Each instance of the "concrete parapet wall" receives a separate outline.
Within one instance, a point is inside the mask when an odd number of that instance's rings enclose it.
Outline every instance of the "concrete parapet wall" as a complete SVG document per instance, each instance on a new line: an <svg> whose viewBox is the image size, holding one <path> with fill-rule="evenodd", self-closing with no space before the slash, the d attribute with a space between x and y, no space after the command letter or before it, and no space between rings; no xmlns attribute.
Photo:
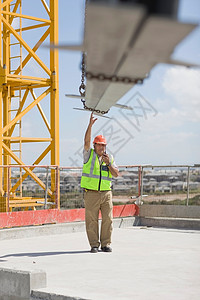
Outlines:
<svg viewBox="0 0 200 300"><path fill-rule="evenodd" d="M140 220L139 225L142 226L154 227L163 228L179 229L196 230L200 230L200 219L179 218L174 218L154 217L140 217Z"/></svg>
<svg viewBox="0 0 200 300"><path fill-rule="evenodd" d="M71 223L56 224L52 224L36 226L23 227L19 228L0 229L0 240L9 239L16 239L37 236L41 236L57 234L64 234L68 233L85 231L85 222L69 222ZM113 221L113 227L116 228L126 227L136 225L138 224L138 216L132 217L114 218ZM101 220L99 220L99 224L101 225Z"/></svg>
<svg viewBox="0 0 200 300"><path fill-rule="evenodd" d="M37 226L33 226L14 228L4 229L0 229L0 240L7 239L16 239L37 236L42 236L56 234L62 234L76 232L84 231L85 229L85 223L83 222L70 222L72 223L54 224L48 224Z"/></svg>
<svg viewBox="0 0 200 300"><path fill-rule="evenodd" d="M200 219L200 206L191 206L171 205L142 205L140 206L139 215L141 217L166 217L181 218Z"/></svg>
<svg viewBox="0 0 200 300"><path fill-rule="evenodd" d="M36 289L46 287L46 274L44 271L38 270L28 271L24 271L13 269L0 268L0 299L11 300L29 300L30 298L30 294L32 289Z"/></svg>
<svg viewBox="0 0 200 300"><path fill-rule="evenodd" d="M45 210L27 211L20 211L14 212L0 213L0 228L5 228L16 227L36 225L49 224L56 224L76 222L85 221L85 211L84 207L79 209L70 209L66 210L52 209ZM113 218L128 217L137 216L139 212L139 207L135 204L128 204L124 205L119 205L113 206ZM98 217L101 218L101 212Z"/></svg>

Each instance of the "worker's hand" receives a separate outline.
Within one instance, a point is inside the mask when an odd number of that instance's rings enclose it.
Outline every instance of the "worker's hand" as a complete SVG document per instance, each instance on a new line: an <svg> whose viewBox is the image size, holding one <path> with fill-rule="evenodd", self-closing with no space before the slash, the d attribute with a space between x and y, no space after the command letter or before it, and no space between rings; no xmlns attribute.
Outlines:
<svg viewBox="0 0 200 300"><path fill-rule="evenodd" d="M93 113L92 111L90 118L90 120L89 125L92 126L94 126L92 125L96 122L97 118L94 118Z"/></svg>
<svg viewBox="0 0 200 300"><path fill-rule="evenodd" d="M110 163L109 156L108 154L104 153L102 157L103 162L107 163L105 164L108 165Z"/></svg>

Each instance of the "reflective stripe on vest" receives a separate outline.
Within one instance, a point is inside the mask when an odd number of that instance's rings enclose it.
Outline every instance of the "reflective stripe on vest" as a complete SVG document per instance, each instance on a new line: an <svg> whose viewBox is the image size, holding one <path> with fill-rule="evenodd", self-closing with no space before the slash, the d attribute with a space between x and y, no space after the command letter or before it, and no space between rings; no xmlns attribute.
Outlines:
<svg viewBox="0 0 200 300"><path fill-rule="evenodd" d="M87 188L90 189L98 190L100 178L100 166L97 154L95 152L92 148L91 151L90 156L88 162L83 165L83 169L81 181L81 187ZM101 166L101 186L100 190L110 190L111 188L111 184L112 176L110 171L109 170L103 170L102 167L106 166L107 165L103 162ZM112 161L113 163L113 159L112 157Z"/></svg>

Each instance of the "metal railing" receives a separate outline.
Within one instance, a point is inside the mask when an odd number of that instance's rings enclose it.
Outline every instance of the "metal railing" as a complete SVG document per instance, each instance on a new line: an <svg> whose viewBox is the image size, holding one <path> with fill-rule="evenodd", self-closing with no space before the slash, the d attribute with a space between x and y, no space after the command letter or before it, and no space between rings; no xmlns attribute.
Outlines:
<svg viewBox="0 0 200 300"><path fill-rule="evenodd" d="M125 165L123 166L119 166L120 176L112 180L113 201L114 205L127 203L146 204L167 204L190 205L200 205L200 165L168 165L164 166L142 165ZM61 187L61 208L70 208L70 206L74 208L82 207L84 205L83 200L83 192L80 187L81 173L81 168L60 168L60 175L65 171L65 184L63 181L64 188Z"/></svg>
<svg viewBox="0 0 200 300"><path fill-rule="evenodd" d="M80 167L36 166L0 166L0 171L2 175L0 205L0 212L11 211L34 209L44 209L59 208L63 209L78 208L84 207L83 194L83 189L80 187L82 168ZM126 166L119 166L120 176L112 179L113 202L115 205L120 204L132 203L141 204L163 204L200 205L200 165L172 165L161 166L145 165L134 165ZM33 170L31 176L27 172L28 168ZM22 171L22 176L19 175Z"/></svg>
<svg viewBox="0 0 200 300"><path fill-rule="evenodd" d="M191 200L193 199L194 204L200 204L200 165L180 165L150 166L142 166L141 171L142 182L141 187L141 197L140 201L144 201L147 203L156 203L156 201L162 204L184 204L188 206L189 204L193 204ZM149 195L144 199L144 193Z"/></svg>
<svg viewBox="0 0 200 300"><path fill-rule="evenodd" d="M60 207L61 209L80 208L84 207L83 192L83 190L80 185L81 181L82 169L82 167L61 167L59 168L60 176Z"/></svg>

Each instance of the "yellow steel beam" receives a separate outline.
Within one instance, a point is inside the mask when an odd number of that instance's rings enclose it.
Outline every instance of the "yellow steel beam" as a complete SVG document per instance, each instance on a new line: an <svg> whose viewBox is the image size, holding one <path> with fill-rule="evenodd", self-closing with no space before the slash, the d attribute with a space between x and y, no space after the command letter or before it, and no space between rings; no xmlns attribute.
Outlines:
<svg viewBox="0 0 200 300"><path fill-rule="evenodd" d="M42 206L45 204L43 203L38 203L35 201L36 202L32 202L26 201L26 203L21 203L20 201L20 204L17 204L15 200L15 203L13 203L9 201L9 206L10 208L15 207L29 207ZM43 200L44 202L44 199Z"/></svg>
<svg viewBox="0 0 200 300"><path fill-rule="evenodd" d="M42 3L45 9L49 16L50 16L50 10L45 0L41 0Z"/></svg>
<svg viewBox="0 0 200 300"><path fill-rule="evenodd" d="M32 88L36 89L34 88L42 88L47 87L50 85L38 84L40 83L36 84L26 84L28 85L23 84L23 81L21 84L17 84L17 83L14 85L12 85L12 89L13 93L15 91L19 91L19 87L20 85L20 90L24 90Z"/></svg>
<svg viewBox="0 0 200 300"><path fill-rule="evenodd" d="M45 114L40 104L41 103L37 104L37 107L45 124L49 132L50 134L51 132L51 128L46 116L45 115Z"/></svg>
<svg viewBox="0 0 200 300"><path fill-rule="evenodd" d="M20 43L31 55L36 61L44 70L50 77L51 73L49 69L35 53L21 37L16 31L9 23L4 17L2 17L2 21L6 27L15 37Z"/></svg>
<svg viewBox="0 0 200 300"><path fill-rule="evenodd" d="M29 30L43 27L48 26L50 25L47 23L42 23L40 24L34 25L21 28L22 29L15 29L17 33L18 32L21 30L21 31L25 31Z"/></svg>
<svg viewBox="0 0 200 300"><path fill-rule="evenodd" d="M38 165L46 155L50 152L51 148L50 144L43 152L35 161L33 164L34 165ZM23 174L21 181L19 180L11 189L12 194L28 176L29 174L27 171L25 174ZM33 166L34 167L30 167L31 172L35 167Z"/></svg>
<svg viewBox="0 0 200 300"><path fill-rule="evenodd" d="M3 87L7 82L7 80L6 69L1 66L0 67L0 88L2 92Z"/></svg>
<svg viewBox="0 0 200 300"><path fill-rule="evenodd" d="M9 149L11 148L9 148L4 144L6 143L3 143L3 147L6 152L16 161L19 165L20 166L32 177L30 178L33 178L38 185L45 190L46 186L30 169L30 168L24 166L25 164ZM48 193L51 197L52 195L52 191L48 190Z"/></svg>
<svg viewBox="0 0 200 300"><path fill-rule="evenodd" d="M3 68L5 69L5 79L10 70L10 46L9 48L10 42L10 34L7 28L3 22L2 21L3 29L3 65L7 67ZM10 87L8 86L3 86L3 126L5 126L9 123L11 115L10 110L11 106L10 93ZM3 171L3 187L4 193L8 192L8 190L10 183L9 175L9 171L6 167ZM2 143L2 150L1 148L3 155L3 164L8 166L11 162L11 158L8 154L4 149L3 147L4 143ZM9 6L7 1L6 0L7 5L5 6L4 6L3 10L9 10ZM2 132L3 136L7 136L11 133L9 131L4 133ZM9 16L5 16L6 23L7 22L9 22ZM6 143L6 147L10 147L10 144L8 140ZM1 21L4 19L2 15L1 16ZM5 200L6 204L6 208L7 206L7 199Z"/></svg>
<svg viewBox="0 0 200 300"><path fill-rule="evenodd" d="M31 85L35 85L40 84L40 86L46 87L50 85L48 78L46 81L33 80L23 79L23 80L19 78L16 78L7 76L7 81L10 86L17 86L15 85L19 86L20 84L25 85L25 84L31 86Z"/></svg>
<svg viewBox="0 0 200 300"><path fill-rule="evenodd" d="M38 138L22 137L14 137L10 136L8 137L4 137L3 140L9 140L11 144L12 143L18 143L19 141L23 143L30 142L50 142L53 140L50 138Z"/></svg>
<svg viewBox="0 0 200 300"><path fill-rule="evenodd" d="M35 84L35 82L40 83L42 83L50 85L51 81L50 79L46 78L38 77L28 76L18 75L12 74L8 74L7 76L7 80L11 79L12 80L17 80L15 79L21 80L22 83L26 80L31 82L32 80Z"/></svg>
<svg viewBox="0 0 200 300"><path fill-rule="evenodd" d="M20 103L20 105L16 114L16 116L19 115L20 111L21 112L24 105L29 92L29 88L28 90L27 88L22 99ZM10 132L10 136L12 136L16 123L11 127Z"/></svg>
<svg viewBox="0 0 200 300"><path fill-rule="evenodd" d="M16 12L21 1L22 0L17 0L14 7L12 12L15 13ZM11 16L9 21L10 23L11 25L14 18L14 16Z"/></svg>
<svg viewBox="0 0 200 300"><path fill-rule="evenodd" d="M33 48L32 51L36 52L39 47L48 36L50 32L50 28L49 27L39 40ZM30 53L29 53L23 61L22 64L22 68L24 68L24 67L28 62L31 58L32 57ZM15 74L19 74L20 70L20 67L18 67L18 69L13 73Z"/></svg>
<svg viewBox="0 0 200 300"><path fill-rule="evenodd" d="M9 15L14 17L18 17L28 19L34 20L35 21L42 22L50 24L51 22L51 21L46 19L38 18L31 16L21 14L15 13L8 11L3 11L2 14L5 15Z"/></svg>
<svg viewBox="0 0 200 300"><path fill-rule="evenodd" d="M39 102L37 105L39 111L46 126L49 132L51 133L51 130L50 125L46 117L44 112L43 111L41 106ZM37 98L33 90L34 89L31 89L31 93L34 100L38 99Z"/></svg>
<svg viewBox="0 0 200 300"><path fill-rule="evenodd" d="M59 150L58 152L59 144L59 98L58 77L58 50L50 50L50 68L52 75L51 97L51 126L52 130L51 131L51 135L53 139L52 145L51 158L52 164L58 165L59 163ZM50 43L54 43L57 44L58 42L58 1L50 0L50 17L52 21L52 23L50 29Z"/></svg>
<svg viewBox="0 0 200 300"><path fill-rule="evenodd" d="M12 2L14 0L8 0L4 2L1 4L1 7L4 8Z"/></svg>
<svg viewBox="0 0 200 300"><path fill-rule="evenodd" d="M40 82L48 83L49 84L51 83L50 79L46 78L37 77L31 76L25 75L27 76L12 74L8 74L7 77L7 79L17 79L26 80L24 79L32 80Z"/></svg>
<svg viewBox="0 0 200 300"><path fill-rule="evenodd" d="M2 137L0 143L0 149L3 154L4 160L0 159L0 164L9 165L12 157L20 167L24 169L26 173L20 179L11 189L13 193L22 183L25 178L29 175L45 190L45 185L32 171L35 167L25 167L21 158L17 157L11 149L11 144L16 143L20 144L27 142L48 142L50 144L35 161L34 164L39 164L44 157L50 152L51 165L59 165L59 116L58 71L58 51L50 49L50 64L49 68L36 54L36 51L50 34L50 43L58 43L58 0L49 0L49 7L45 0L41 0L46 14L44 18L39 18L22 14L23 1L19 0L3 0L4 2L0 4L1 12L0 21L3 37L3 45L1 38L0 51L2 57L1 49L3 48L3 58L0 62L0 97L3 96L3 111L0 107L0 124L3 124L3 129L0 125L0 133ZM42 138L20 137L13 136L15 126L27 113L37 106L51 137ZM22 46L26 49L28 53L24 60L20 60L20 65L12 75L10 68L12 58L10 50L11 46L18 43L10 44L10 37L13 35L19 43L21 52ZM47 78L43 78L28 76L22 76L23 69L32 57L47 74ZM40 28L48 25L47 29L32 48L24 41L21 35L22 31ZM41 107L39 102L49 94L50 92L50 125L47 119L44 112ZM7 168L5 168L4 178L0 169L0 182L4 183L3 190L0 184L0 197L6 192L10 184ZM51 170L51 188L48 192L54 202L57 183L55 180L57 173L55 170ZM11 99L16 100L11 97L19 97L19 106L15 116L11 121ZM24 108L30 89L34 101L24 109ZM14 17L20 18L20 28L14 29L12 25ZM48 87L38 98L35 96L34 89ZM32 20L31 25L22 28L21 21L24 18ZM7 197L2 197L3 204L0 208L1 211L7 209ZM14 2L14 8L11 10L10 4ZM59 185L58 187L58 195L59 193ZM5 65L6 69L2 67Z"/></svg>
<svg viewBox="0 0 200 300"><path fill-rule="evenodd" d="M20 113L3 128L3 133L4 133L11 127L27 113L35 106L46 96L49 94L50 90L50 88L49 88L44 92L33 102Z"/></svg>
<svg viewBox="0 0 200 300"><path fill-rule="evenodd" d="M50 100L51 114L50 112L51 120L51 135L52 139L51 146L51 165L59 165L59 97L58 74L58 50L54 49L54 50L50 49L50 68L52 76L52 83L50 96ZM52 22L50 28L50 43L58 44L58 1L50 0L50 18ZM54 192L56 189L55 181L54 179L56 174L56 170L51 170L51 187ZM60 190L58 185L58 200L60 197ZM58 202L58 207L60 205ZM58 183L59 186L59 180Z"/></svg>

